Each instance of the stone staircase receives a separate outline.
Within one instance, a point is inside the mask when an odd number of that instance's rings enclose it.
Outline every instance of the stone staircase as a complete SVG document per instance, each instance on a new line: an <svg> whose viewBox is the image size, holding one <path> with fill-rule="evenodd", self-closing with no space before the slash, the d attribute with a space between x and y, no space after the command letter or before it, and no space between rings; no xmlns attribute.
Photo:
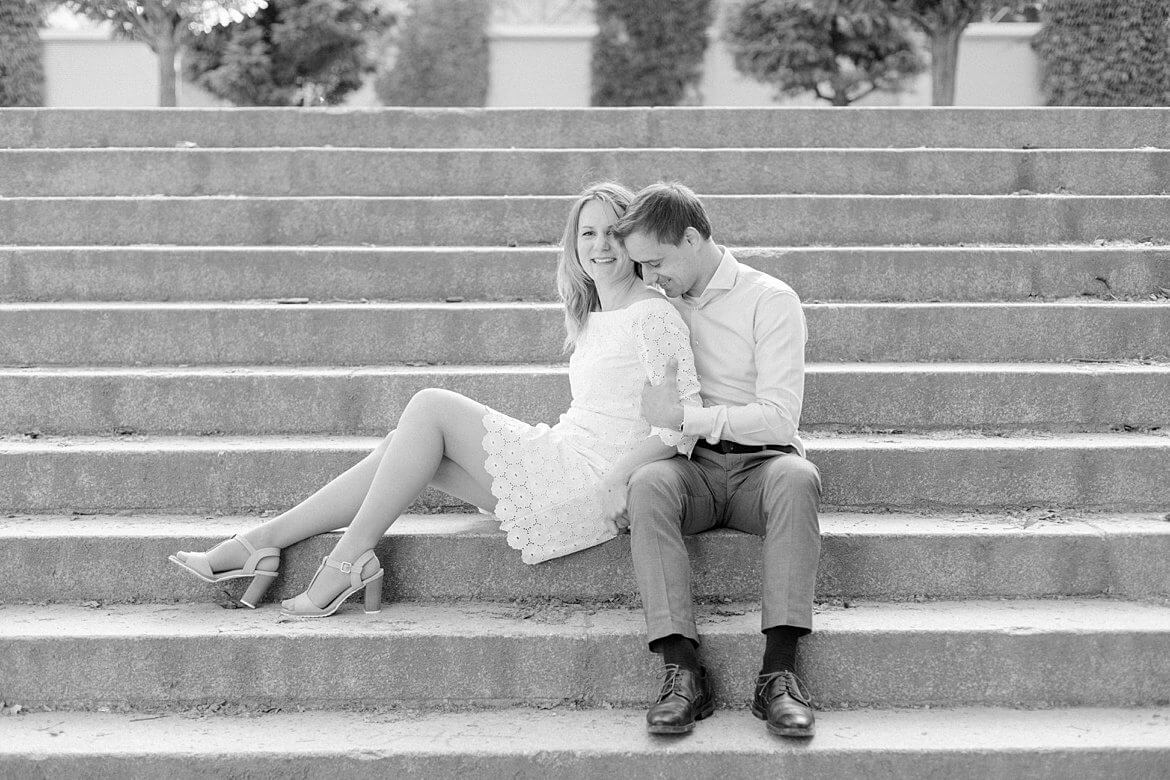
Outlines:
<svg viewBox="0 0 1170 780"><path fill-rule="evenodd" d="M0 777L552 776L1157 777L1170 761L1170 233L1170 109L914 109L320 110L118 111L0 110L0 644ZM654 740L643 732L642 709L656 689L625 539L536 568L523 565L491 521L437 492L426 492L378 548L388 573L383 613L367 617L352 607L328 621L282 621L272 603L251 612L164 562L175 548L199 549L300 499L373 447L417 388L448 386L529 421L553 421L569 400L552 279L555 249L572 192L603 176L638 185L677 176L705 196L721 243L793 285L807 305L810 361L802 430L826 481L816 632L802 644L802 674L822 708L811 745L771 738L745 708L762 643L758 631L759 540L721 531L691 539L705 645L722 709L683 740ZM273 597L298 593L333 540L322 536L289 549Z"/></svg>

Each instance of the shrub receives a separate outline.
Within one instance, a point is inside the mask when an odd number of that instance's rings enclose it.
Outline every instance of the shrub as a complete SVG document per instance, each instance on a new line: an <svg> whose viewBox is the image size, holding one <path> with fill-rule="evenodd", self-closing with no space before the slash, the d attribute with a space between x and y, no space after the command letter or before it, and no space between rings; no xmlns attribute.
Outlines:
<svg viewBox="0 0 1170 780"><path fill-rule="evenodd" d="M411 0L408 11L398 31L397 53L392 66L380 73L376 83L376 92L383 104L406 106L483 106L487 101L489 56L486 30L490 13L489 0Z"/></svg>
<svg viewBox="0 0 1170 780"><path fill-rule="evenodd" d="M594 42L592 60L592 103L599 106L636 106L677 105L687 102L697 102L696 93L707 43L707 32L712 20L712 0L645 0L641 3L622 0L596 0L596 10L599 33Z"/></svg>
<svg viewBox="0 0 1170 780"><path fill-rule="evenodd" d="M0 0L0 107L27 106L39 106L43 104L44 81L41 43L38 32L40 9L38 0Z"/></svg>
<svg viewBox="0 0 1170 780"><path fill-rule="evenodd" d="M868 0L829 2L822 0L742 0L729 6L724 34L739 71L763 83L775 85L779 94L795 95L810 92L836 106L846 106L876 90L900 91L909 78L925 70L925 64L917 53L906 22L891 17L885 9Z"/></svg>
<svg viewBox="0 0 1170 780"><path fill-rule="evenodd" d="M1103 106L1170 106L1170 5L1164 0L1118 0L1109 3L1089 2L1085 0L1049 0L1042 11L1042 30L1032 42L1042 61L1042 86L1048 105Z"/></svg>
<svg viewBox="0 0 1170 780"><path fill-rule="evenodd" d="M316 103L336 104L362 84L363 77L375 69L379 38L395 20L394 14L372 0L273 0L251 18L194 37L184 61L185 77L210 92L237 105L264 106L310 105Z"/></svg>

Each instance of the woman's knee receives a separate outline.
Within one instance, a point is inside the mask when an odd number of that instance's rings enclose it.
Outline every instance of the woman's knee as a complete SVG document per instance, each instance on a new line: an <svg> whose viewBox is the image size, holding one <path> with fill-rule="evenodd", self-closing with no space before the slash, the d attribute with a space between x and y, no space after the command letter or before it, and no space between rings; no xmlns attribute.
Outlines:
<svg viewBox="0 0 1170 780"><path fill-rule="evenodd" d="M441 419L445 410L450 408L454 400L458 398L458 394L452 391L439 388L429 387L417 391L412 397L403 410L402 417L405 418L409 415L414 417L423 416L430 418Z"/></svg>

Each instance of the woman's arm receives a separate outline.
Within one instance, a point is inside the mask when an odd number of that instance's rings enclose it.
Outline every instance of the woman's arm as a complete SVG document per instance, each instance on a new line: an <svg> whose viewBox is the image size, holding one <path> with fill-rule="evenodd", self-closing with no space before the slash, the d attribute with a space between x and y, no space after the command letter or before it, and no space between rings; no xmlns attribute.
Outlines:
<svg viewBox="0 0 1170 780"><path fill-rule="evenodd" d="M655 436L640 441L614 464L608 473L603 477L599 486L604 515L621 529L628 528L628 519L624 517L627 502L628 482L633 473L642 466L648 463L669 458L678 453L677 447L665 444L662 440Z"/></svg>

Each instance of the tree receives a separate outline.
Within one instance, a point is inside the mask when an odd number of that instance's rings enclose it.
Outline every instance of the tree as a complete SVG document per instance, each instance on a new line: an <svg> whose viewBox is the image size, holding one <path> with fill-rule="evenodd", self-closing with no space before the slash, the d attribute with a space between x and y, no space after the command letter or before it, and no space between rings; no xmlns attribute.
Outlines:
<svg viewBox="0 0 1170 780"><path fill-rule="evenodd" d="M592 60L593 104L601 106L634 106L677 105L694 99L707 45L707 31L712 21L712 0L643 0L637 3L626 0L597 0L595 5L599 32L594 40Z"/></svg>
<svg viewBox="0 0 1170 780"><path fill-rule="evenodd" d="M42 47L38 31L40 8L37 0L0 0L0 107L13 106L39 106L43 104L44 77L42 59Z"/></svg>
<svg viewBox="0 0 1170 780"><path fill-rule="evenodd" d="M883 0L890 10L914 23L927 37L930 43L933 105L954 105L955 77L957 67L959 42L964 29L982 13L986 0Z"/></svg>
<svg viewBox="0 0 1170 780"><path fill-rule="evenodd" d="M368 0L273 0L269 6L243 22L194 36L184 64L184 75L202 88L237 105L264 106L309 105L318 103L335 104L362 84L363 77L375 68L382 36L397 20L398 3Z"/></svg>
<svg viewBox="0 0 1170 780"><path fill-rule="evenodd" d="M872 0L742 0L729 7L724 34L739 72L777 87L779 94L793 95L810 92L836 106L847 106L876 90L899 91L909 78L926 69L915 48L907 22L891 17L885 8Z"/></svg>
<svg viewBox="0 0 1170 780"><path fill-rule="evenodd" d="M155 53L158 60L159 106L175 106L177 102L177 64L179 55L193 32L199 32L241 21L267 5L267 0L66 0L65 5L76 12L98 21L113 23L117 35L143 42Z"/></svg>
<svg viewBox="0 0 1170 780"><path fill-rule="evenodd" d="M489 60L487 30L491 9L488 0L410 0L409 10L397 32L397 54L392 64L379 74L375 88L381 102L386 105L413 106L483 106L487 101Z"/></svg>

